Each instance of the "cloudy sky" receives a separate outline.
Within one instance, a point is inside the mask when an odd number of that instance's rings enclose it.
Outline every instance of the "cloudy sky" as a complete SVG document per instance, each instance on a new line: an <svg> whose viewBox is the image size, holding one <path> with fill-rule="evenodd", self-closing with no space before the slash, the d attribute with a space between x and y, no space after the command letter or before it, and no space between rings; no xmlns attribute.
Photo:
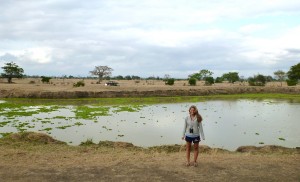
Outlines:
<svg viewBox="0 0 300 182"><path fill-rule="evenodd" d="M0 0L0 67L12 60L22 67L27 75L36 75L59 76L63 75L84 76L89 76L89 72L97 65L106 65L114 69L113 76L122 75L136 75L144 77L153 76L163 77L166 73L176 78L186 78L190 74L205 69L213 71L215 77L230 71L237 71L241 75L247 77L258 73L273 75L273 71L281 70L288 71L291 66L300 62L300 0L253 0L249 1L239 0L144 0L91 0L87 1L79 0Z"/></svg>

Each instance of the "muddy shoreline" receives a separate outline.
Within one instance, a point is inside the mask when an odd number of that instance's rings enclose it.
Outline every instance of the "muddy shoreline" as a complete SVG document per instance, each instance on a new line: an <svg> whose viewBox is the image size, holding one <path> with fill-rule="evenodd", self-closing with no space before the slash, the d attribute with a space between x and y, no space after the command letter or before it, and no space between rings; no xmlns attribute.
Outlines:
<svg viewBox="0 0 300 182"><path fill-rule="evenodd" d="M16 89L0 89L0 98L35 98L52 99L87 98L102 98L125 97L155 97L178 96L197 96L218 95L241 94L271 93L284 94L300 94L300 87L266 87L235 86L231 87L203 87L199 88L173 89L160 89L138 90L140 89L132 90L117 89L96 91L83 90L61 91L52 91L48 90L44 91L40 91Z"/></svg>

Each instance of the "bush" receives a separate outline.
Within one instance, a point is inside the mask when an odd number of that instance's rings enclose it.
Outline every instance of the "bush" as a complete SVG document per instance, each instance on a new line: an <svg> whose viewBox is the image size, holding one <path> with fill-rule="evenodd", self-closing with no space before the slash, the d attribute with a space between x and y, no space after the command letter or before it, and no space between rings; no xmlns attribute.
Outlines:
<svg viewBox="0 0 300 182"><path fill-rule="evenodd" d="M205 80L205 85L211 86L210 85L214 84L214 78L212 77L206 77Z"/></svg>
<svg viewBox="0 0 300 182"><path fill-rule="evenodd" d="M32 80L28 83L31 84L35 84L35 81Z"/></svg>
<svg viewBox="0 0 300 182"><path fill-rule="evenodd" d="M262 75L258 74L260 75L253 76L255 77L250 77L248 80L249 85L252 86L265 86L266 82L266 77Z"/></svg>
<svg viewBox="0 0 300 182"><path fill-rule="evenodd" d="M174 85L175 79L174 78L170 78L166 80L165 79L165 84L168 85Z"/></svg>
<svg viewBox="0 0 300 182"><path fill-rule="evenodd" d="M189 81L189 85L194 86L196 85L197 79L195 78L189 78L188 83Z"/></svg>
<svg viewBox="0 0 300 182"><path fill-rule="evenodd" d="M221 83L225 80L221 77L217 77L215 81L215 83Z"/></svg>
<svg viewBox="0 0 300 182"><path fill-rule="evenodd" d="M73 87L82 87L80 86L84 87L85 85L84 81L82 80L83 81L78 81L78 82L73 84Z"/></svg>
<svg viewBox="0 0 300 182"><path fill-rule="evenodd" d="M287 80L286 81L288 86L293 86L297 85L298 81L293 79L289 79Z"/></svg>
<svg viewBox="0 0 300 182"><path fill-rule="evenodd" d="M52 77L41 76L42 80L41 79L42 83L49 83L49 82L51 78Z"/></svg>

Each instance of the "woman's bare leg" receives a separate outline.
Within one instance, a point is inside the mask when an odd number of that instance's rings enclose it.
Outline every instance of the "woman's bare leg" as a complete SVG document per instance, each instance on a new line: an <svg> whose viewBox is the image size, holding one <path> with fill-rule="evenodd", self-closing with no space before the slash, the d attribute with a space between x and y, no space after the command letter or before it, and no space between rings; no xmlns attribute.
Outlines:
<svg viewBox="0 0 300 182"><path fill-rule="evenodd" d="M199 143L194 143L194 162L197 166L197 161L199 150Z"/></svg>
<svg viewBox="0 0 300 182"><path fill-rule="evenodd" d="M190 142L186 142L186 152L187 164L191 163L190 162L190 155L191 147L191 143Z"/></svg>

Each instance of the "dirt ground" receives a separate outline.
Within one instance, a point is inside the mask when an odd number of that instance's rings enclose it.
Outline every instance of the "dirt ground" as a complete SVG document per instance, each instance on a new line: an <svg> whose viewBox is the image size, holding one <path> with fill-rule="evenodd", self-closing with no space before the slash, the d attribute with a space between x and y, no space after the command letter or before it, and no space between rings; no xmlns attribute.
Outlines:
<svg viewBox="0 0 300 182"><path fill-rule="evenodd" d="M175 81L175 85L171 86L165 85L162 80L118 80L119 86L104 86L105 80L100 84L96 84L97 80L88 79L84 80L85 86L83 87L73 87L73 84L81 80L78 79L51 79L49 84L42 84L40 78L28 78L24 79L13 79L14 84L7 84L5 79L0 79L0 98L11 97L19 98L17 97L30 98L73 98L96 97L117 97L162 96L193 96L215 94L229 94L252 93L283 93L300 94L300 85L291 87L288 87L285 82L281 87L281 82L273 82L269 83L264 87L252 87L245 83L238 82L233 84L227 83L218 83L211 86L204 86L204 82L198 81L196 86L189 86L187 80Z"/></svg>
<svg viewBox="0 0 300 182"><path fill-rule="evenodd" d="M62 145L51 145L0 145L0 181L56 181L156 181L235 181L300 181L300 154L269 154L231 153L199 153L199 167L187 167L184 165L185 161L185 151L171 153L129 149L127 148L114 148L89 146L85 147L81 146L74 147Z"/></svg>

